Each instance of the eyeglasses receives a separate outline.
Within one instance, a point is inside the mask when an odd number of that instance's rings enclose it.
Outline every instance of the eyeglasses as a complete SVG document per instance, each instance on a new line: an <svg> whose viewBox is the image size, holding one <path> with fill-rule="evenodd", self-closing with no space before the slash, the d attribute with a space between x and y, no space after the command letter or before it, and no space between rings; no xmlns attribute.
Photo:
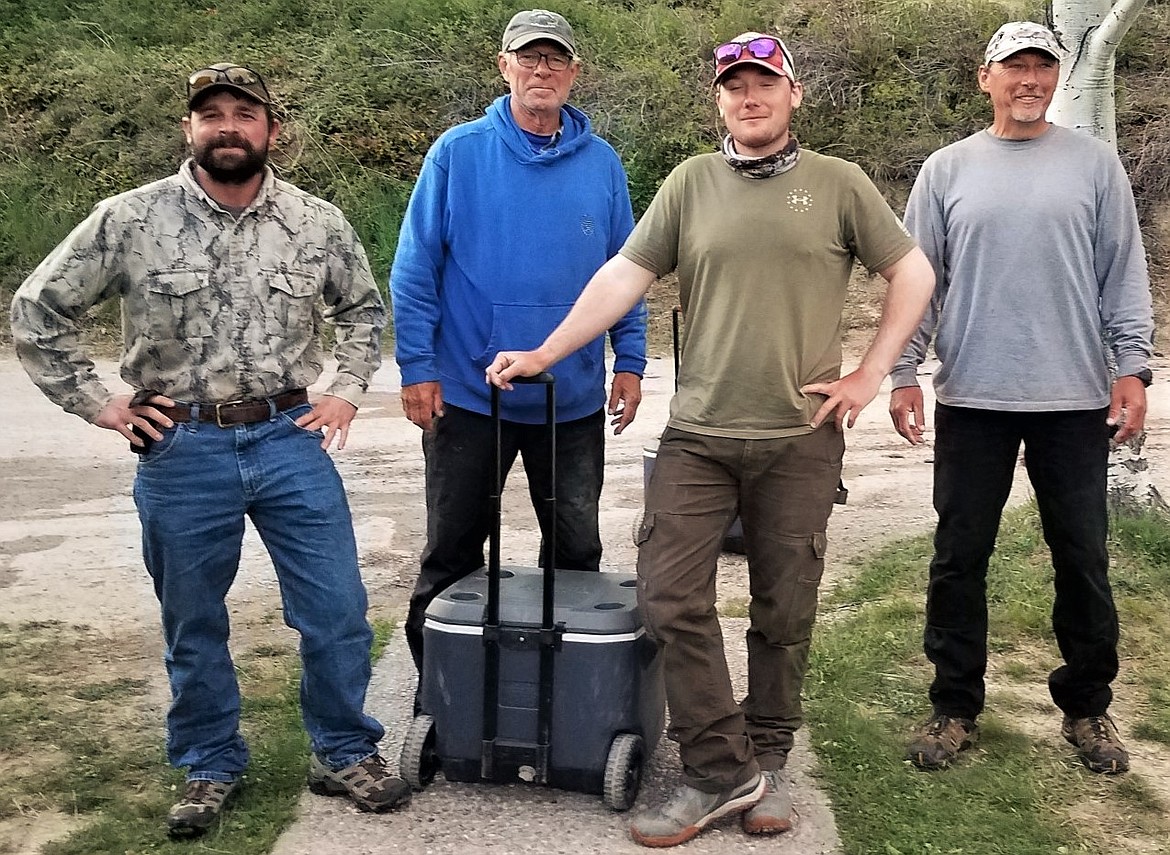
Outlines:
<svg viewBox="0 0 1170 855"><path fill-rule="evenodd" d="M786 48L778 39L767 36L760 36L744 42L735 41L720 45L714 51L714 61L717 72L721 66L728 65L741 59L746 51L753 58L764 60L774 60L768 64L775 66L791 79L795 78L791 71L794 66L792 59ZM779 53L779 61L773 58Z"/></svg>
<svg viewBox="0 0 1170 855"><path fill-rule="evenodd" d="M563 71L568 68L572 61L571 57L563 53L557 52L546 53L533 50L515 51L509 51L514 54L517 62L522 68L534 69L538 67L542 58L543 58L549 70L555 72Z"/></svg>
<svg viewBox="0 0 1170 855"><path fill-rule="evenodd" d="M188 100L202 90L214 85L229 84L242 87L261 97L264 102L272 101L261 75L251 69L241 66L228 66L226 67L209 67L195 71L189 77L187 83Z"/></svg>

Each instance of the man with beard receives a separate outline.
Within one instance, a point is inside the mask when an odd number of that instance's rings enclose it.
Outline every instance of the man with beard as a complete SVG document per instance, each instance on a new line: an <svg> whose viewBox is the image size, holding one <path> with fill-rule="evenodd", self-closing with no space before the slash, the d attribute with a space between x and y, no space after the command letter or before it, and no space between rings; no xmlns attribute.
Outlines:
<svg viewBox="0 0 1170 855"><path fill-rule="evenodd" d="M194 71L187 83L189 113L181 123L192 154L175 175L103 201L30 275L13 298L11 321L19 358L34 381L56 404L96 425L123 434L139 457L134 496L142 526L145 564L160 603L172 702L167 717L167 752L172 765L187 769L187 785L166 819L172 835L194 835L207 829L238 789L249 758L239 727L240 695L228 647L229 621L224 599L237 571L246 515L265 543L281 585L285 621L301 635L303 720L310 738L309 786L316 793L348 796L361 809L380 812L408 801L409 786L388 772L376 749L384 728L363 712L372 641L351 518L343 486L327 451L335 439L342 450L361 395L378 366L385 310L361 244L339 209L275 178L266 157L281 128L260 74L229 62ZM121 372L134 394L110 394L79 345L79 321L92 306L114 297L121 299L124 335ZM335 327L337 371L325 394L311 402L305 390L322 373L321 327L327 316Z"/></svg>

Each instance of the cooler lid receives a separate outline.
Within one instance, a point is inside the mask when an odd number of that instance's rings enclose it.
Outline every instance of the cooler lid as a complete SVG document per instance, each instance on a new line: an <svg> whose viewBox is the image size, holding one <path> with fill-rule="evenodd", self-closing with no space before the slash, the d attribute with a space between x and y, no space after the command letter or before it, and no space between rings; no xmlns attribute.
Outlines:
<svg viewBox="0 0 1170 855"><path fill-rule="evenodd" d="M628 572L591 572L556 569L555 587L554 622L563 622L567 631L595 634L626 634L642 628L636 607L636 574ZM505 566L501 568L500 593L500 620L505 625L540 627L543 589L543 574L540 568L521 566ZM427 619L455 625L482 626L486 616L487 570L482 568L444 591L433 600L426 612Z"/></svg>

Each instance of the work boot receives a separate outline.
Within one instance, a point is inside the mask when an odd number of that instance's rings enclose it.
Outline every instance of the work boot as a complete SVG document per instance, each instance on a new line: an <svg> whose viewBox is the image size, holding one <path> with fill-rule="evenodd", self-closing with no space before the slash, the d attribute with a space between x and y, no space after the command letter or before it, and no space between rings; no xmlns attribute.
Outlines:
<svg viewBox="0 0 1170 855"><path fill-rule="evenodd" d="M668 801L637 816L631 824L631 836L639 844L650 847L668 847L683 843L695 837L711 822L721 817L747 809L760 800L766 789L764 777L758 773L744 785L719 793L707 793L683 784Z"/></svg>
<svg viewBox="0 0 1170 855"><path fill-rule="evenodd" d="M975 722L971 719L935 714L927 723L917 737L908 744L907 757L918 769L931 770L945 768L957 757L958 753L971 747L976 741L978 734L978 728Z"/></svg>
<svg viewBox="0 0 1170 855"><path fill-rule="evenodd" d="M339 770L332 770L315 755L311 757L308 775L308 785L311 792L321 795L346 796L362 811L379 812L392 809L409 802L412 788L401 778L390 774L386 768L384 759L379 754L373 754L357 763Z"/></svg>
<svg viewBox="0 0 1170 855"><path fill-rule="evenodd" d="M229 782L198 780L187 781L181 799L169 809L167 819L168 833L176 837L193 836L203 833L215 822L229 800L238 789L241 781L237 780Z"/></svg>
<svg viewBox="0 0 1170 855"><path fill-rule="evenodd" d="M1065 739L1076 747L1078 755L1086 767L1095 773L1118 774L1129 770L1129 756L1121 742L1116 726L1108 714L1103 715L1075 719L1066 715L1063 720L1061 732Z"/></svg>
<svg viewBox="0 0 1170 855"><path fill-rule="evenodd" d="M792 805L787 782L780 770L762 771L766 787L764 795L754 806L742 814L741 821L743 829L747 834L769 834L785 832L792 828Z"/></svg>

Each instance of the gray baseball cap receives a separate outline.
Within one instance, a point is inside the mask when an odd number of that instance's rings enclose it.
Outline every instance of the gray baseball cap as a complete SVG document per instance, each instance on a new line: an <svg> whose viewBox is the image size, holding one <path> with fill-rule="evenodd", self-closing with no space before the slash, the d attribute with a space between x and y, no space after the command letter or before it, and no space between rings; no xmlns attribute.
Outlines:
<svg viewBox="0 0 1170 855"><path fill-rule="evenodd" d="M503 33L502 48L504 52L516 50L532 42L539 40L550 40L563 46L572 57L577 55L572 27L564 17L556 13L540 9L517 12L509 22Z"/></svg>
<svg viewBox="0 0 1170 855"><path fill-rule="evenodd" d="M1025 21L1018 21L1005 24L999 28L989 41L985 53L985 64L1000 61L1022 50L1033 49L1047 53L1059 62L1064 59L1064 52L1055 35L1047 28L1037 23Z"/></svg>

